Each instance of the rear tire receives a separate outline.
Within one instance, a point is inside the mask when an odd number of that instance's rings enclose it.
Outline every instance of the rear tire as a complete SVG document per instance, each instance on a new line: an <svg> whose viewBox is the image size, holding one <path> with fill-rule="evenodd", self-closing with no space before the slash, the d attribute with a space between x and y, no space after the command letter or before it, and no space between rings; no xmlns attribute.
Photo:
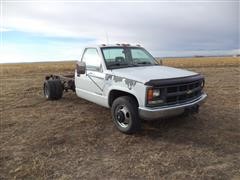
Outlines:
<svg viewBox="0 0 240 180"><path fill-rule="evenodd" d="M141 122L138 113L138 108L136 100L133 97L129 96L123 96L116 99L115 99L112 105L111 110L113 121L118 130L126 134L131 134L135 133L141 129Z"/></svg>
<svg viewBox="0 0 240 180"><path fill-rule="evenodd" d="M57 100L62 98L63 92L63 88L60 80L56 79L52 79L54 80L46 80L44 83L43 89L45 98L48 100Z"/></svg>

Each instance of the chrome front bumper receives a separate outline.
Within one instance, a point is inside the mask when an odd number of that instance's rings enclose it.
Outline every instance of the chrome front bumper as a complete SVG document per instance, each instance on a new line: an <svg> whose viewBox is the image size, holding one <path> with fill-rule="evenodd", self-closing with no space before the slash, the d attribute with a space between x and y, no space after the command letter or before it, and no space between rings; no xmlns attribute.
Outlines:
<svg viewBox="0 0 240 180"><path fill-rule="evenodd" d="M183 113L187 109L201 104L206 100L207 96L207 94L203 93L199 98L195 100L184 104L172 106L166 107L157 108L139 107L139 116L143 119L148 120L152 120L165 117L169 117L179 115Z"/></svg>

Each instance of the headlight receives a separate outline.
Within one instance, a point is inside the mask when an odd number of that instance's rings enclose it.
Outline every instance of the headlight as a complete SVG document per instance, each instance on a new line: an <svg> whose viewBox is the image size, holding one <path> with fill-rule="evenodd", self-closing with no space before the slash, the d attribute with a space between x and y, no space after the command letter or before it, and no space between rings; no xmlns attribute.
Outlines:
<svg viewBox="0 0 240 180"><path fill-rule="evenodd" d="M147 98L148 100L152 100L157 97L160 96L160 89L155 89L149 88L147 91Z"/></svg>
<svg viewBox="0 0 240 180"><path fill-rule="evenodd" d="M162 90L158 89L149 88L147 91L147 104L151 105L155 104L159 104L164 102L165 101L161 99L161 91Z"/></svg>
<svg viewBox="0 0 240 180"><path fill-rule="evenodd" d="M157 97L160 96L160 89L154 89L153 92L153 97Z"/></svg>

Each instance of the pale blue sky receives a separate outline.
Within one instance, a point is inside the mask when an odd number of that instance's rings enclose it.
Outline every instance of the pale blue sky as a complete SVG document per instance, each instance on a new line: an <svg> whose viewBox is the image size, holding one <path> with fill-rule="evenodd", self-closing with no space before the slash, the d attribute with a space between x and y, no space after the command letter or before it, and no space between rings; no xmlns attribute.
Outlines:
<svg viewBox="0 0 240 180"><path fill-rule="evenodd" d="M1 10L1 26L0 30L2 35L0 61L1 63L10 62L26 62L45 61L74 60L79 59L83 47L90 44L97 44L106 43L108 38L108 42L112 44L125 42L144 45L154 56L180 56L203 55L227 55L239 53L239 1L205 1L195 2L191 1L159 2L95 2L89 3L85 2L53 1L19 1L3 0Z"/></svg>

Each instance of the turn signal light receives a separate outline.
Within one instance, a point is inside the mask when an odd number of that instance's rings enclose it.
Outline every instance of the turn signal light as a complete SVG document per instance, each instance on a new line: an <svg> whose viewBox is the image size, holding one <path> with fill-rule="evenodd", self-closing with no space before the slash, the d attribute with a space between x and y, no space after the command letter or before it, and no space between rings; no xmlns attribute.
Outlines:
<svg viewBox="0 0 240 180"><path fill-rule="evenodd" d="M148 89L147 94L147 99L148 101L152 101L153 99L153 89Z"/></svg>

